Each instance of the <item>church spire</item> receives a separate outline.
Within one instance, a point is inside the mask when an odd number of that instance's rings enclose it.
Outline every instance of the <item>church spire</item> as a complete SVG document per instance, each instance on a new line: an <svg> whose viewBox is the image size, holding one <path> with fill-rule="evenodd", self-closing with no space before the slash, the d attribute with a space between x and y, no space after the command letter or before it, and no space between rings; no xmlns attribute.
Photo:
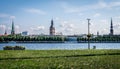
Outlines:
<svg viewBox="0 0 120 69"><path fill-rule="evenodd" d="M7 31L6 29L4 35L7 35Z"/></svg>
<svg viewBox="0 0 120 69"><path fill-rule="evenodd" d="M14 35L15 33L14 25L14 21L12 19L12 26L11 35Z"/></svg>
<svg viewBox="0 0 120 69"><path fill-rule="evenodd" d="M113 28L113 24L112 19L111 17L111 22L110 31L110 35L113 35L113 31L114 33Z"/></svg>
<svg viewBox="0 0 120 69"><path fill-rule="evenodd" d="M112 17L111 19L111 30L113 28Z"/></svg>
<svg viewBox="0 0 120 69"><path fill-rule="evenodd" d="M51 21L51 27L53 27L53 18Z"/></svg>
<svg viewBox="0 0 120 69"><path fill-rule="evenodd" d="M55 35L55 29L53 25L54 25L53 18L51 21L50 31L50 35Z"/></svg>

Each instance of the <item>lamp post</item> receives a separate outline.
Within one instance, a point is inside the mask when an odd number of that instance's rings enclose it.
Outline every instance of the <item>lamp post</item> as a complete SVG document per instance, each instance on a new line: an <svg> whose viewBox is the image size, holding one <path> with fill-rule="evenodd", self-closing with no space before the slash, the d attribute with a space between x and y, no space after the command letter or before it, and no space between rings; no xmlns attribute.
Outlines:
<svg viewBox="0 0 120 69"><path fill-rule="evenodd" d="M88 20L88 36L87 34L88 40L88 49L90 49L90 36L91 38L90 31L90 26L89 28L90 23L90 19L86 19Z"/></svg>

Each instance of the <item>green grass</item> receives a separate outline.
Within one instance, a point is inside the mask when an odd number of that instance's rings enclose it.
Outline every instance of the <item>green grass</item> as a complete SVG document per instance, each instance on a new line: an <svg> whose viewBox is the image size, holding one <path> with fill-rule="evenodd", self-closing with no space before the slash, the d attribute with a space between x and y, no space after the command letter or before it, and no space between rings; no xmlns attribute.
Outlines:
<svg viewBox="0 0 120 69"><path fill-rule="evenodd" d="M5 51L1 50L0 53L0 69L120 69L120 50L27 50L11 51L7 50Z"/></svg>

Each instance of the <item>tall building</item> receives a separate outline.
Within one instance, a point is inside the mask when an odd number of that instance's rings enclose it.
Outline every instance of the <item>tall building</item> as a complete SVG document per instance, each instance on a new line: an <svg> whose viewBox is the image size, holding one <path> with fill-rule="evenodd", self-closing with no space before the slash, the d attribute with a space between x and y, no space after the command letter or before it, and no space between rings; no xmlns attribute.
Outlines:
<svg viewBox="0 0 120 69"><path fill-rule="evenodd" d="M113 35L114 33L113 26L112 17L111 19L111 23L110 30L110 34L108 35Z"/></svg>
<svg viewBox="0 0 120 69"><path fill-rule="evenodd" d="M55 35L55 29L54 24L52 19L51 22L50 31L50 35Z"/></svg>
<svg viewBox="0 0 120 69"><path fill-rule="evenodd" d="M12 26L11 35L14 35L15 33L14 23L12 19Z"/></svg>

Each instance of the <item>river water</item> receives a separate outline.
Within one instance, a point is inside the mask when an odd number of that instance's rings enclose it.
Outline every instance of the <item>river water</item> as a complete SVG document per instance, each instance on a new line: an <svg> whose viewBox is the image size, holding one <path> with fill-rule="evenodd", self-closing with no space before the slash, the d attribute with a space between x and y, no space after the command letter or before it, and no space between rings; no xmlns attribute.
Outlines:
<svg viewBox="0 0 120 69"><path fill-rule="evenodd" d="M73 50L84 49L88 49L88 44L86 43L12 43L14 44L8 43L0 43L0 50L3 50L3 47L6 46L17 46L15 45L20 46L26 46L24 47L28 50L54 50L58 49L63 50ZM93 46L96 46L96 49L120 49L120 43L92 43L91 42L90 47L92 50Z"/></svg>

